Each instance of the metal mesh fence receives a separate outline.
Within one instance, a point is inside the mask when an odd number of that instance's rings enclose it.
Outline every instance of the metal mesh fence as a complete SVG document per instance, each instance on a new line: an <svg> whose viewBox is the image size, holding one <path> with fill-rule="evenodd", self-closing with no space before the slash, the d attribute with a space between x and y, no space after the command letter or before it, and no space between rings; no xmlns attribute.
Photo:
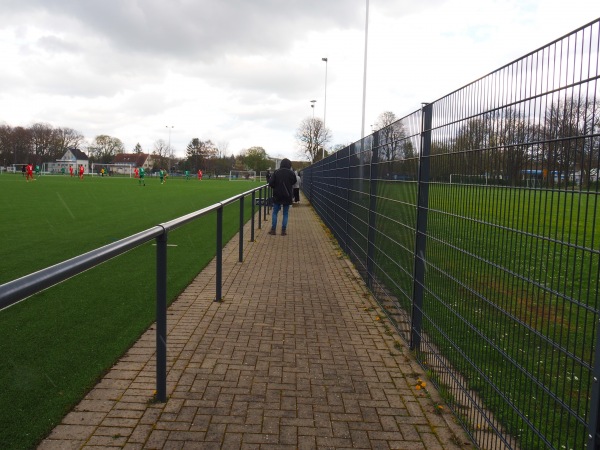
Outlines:
<svg viewBox="0 0 600 450"><path fill-rule="evenodd" d="M381 305L458 418L480 448L569 449L598 448L599 365L595 363L598 346L600 259L599 205L600 103L600 21L595 21L428 105L302 171L303 189L313 206L357 267Z"/></svg>

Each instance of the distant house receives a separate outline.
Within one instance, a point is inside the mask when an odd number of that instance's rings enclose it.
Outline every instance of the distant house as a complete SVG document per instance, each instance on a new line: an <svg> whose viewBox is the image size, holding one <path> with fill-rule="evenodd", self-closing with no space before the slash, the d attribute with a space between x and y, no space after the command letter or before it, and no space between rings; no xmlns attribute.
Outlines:
<svg viewBox="0 0 600 450"><path fill-rule="evenodd" d="M110 166L111 173L128 175L132 173L133 169L143 167L147 171L152 167L154 162L150 155L143 153L135 153L131 154L123 153L115 155Z"/></svg>
<svg viewBox="0 0 600 450"><path fill-rule="evenodd" d="M74 173L78 173L79 166L83 165L84 169L84 173L89 173L89 157L83 152L76 148L69 148L62 157L54 162L48 162L48 173L62 173L69 174L69 167L73 168Z"/></svg>

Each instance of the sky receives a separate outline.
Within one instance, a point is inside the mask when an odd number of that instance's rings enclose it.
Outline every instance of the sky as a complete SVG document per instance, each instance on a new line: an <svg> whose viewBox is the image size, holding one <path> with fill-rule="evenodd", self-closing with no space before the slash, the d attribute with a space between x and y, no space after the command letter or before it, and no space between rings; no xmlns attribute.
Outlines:
<svg viewBox="0 0 600 450"><path fill-rule="evenodd" d="M130 153L138 142L148 154L159 139L171 145L177 156L183 156L191 139L211 140L229 156L258 145L271 157L305 161L295 136L302 120L315 116L324 120L332 135L330 146L355 142L361 138L364 105L366 135L381 113L390 111L400 118L420 108L422 102L431 102L600 17L600 0L369 0L368 31L366 35L366 0L0 0L2 15L0 23L0 124L25 127L37 123L78 130L89 144L98 134L119 138ZM363 104L365 33L367 38L366 95Z"/></svg>

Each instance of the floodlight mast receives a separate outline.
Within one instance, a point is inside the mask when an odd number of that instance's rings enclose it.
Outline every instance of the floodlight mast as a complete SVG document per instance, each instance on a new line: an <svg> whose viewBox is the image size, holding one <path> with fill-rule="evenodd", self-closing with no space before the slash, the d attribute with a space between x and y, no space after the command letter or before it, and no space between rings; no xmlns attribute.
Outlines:
<svg viewBox="0 0 600 450"><path fill-rule="evenodd" d="M326 110L327 90L327 81L328 63L328 59L329 58L325 57L321 60L325 62L326 71L325 69L325 85L324 106L324 117L323 124L324 132L326 129ZM322 152L322 159L326 158L325 157L325 148L323 145Z"/></svg>
<svg viewBox="0 0 600 450"><path fill-rule="evenodd" d="M367 64L368 33L369 11L369 0L366 0L366 9L365 32L364 59L363 89L363 95L362 118L362 124L361 139L364 139L365 117L366 93Z"/></svg>
<svg viewBox="0 0 600 450"><path fill-rule="evenodd" d="M168 126L167 124L166 128L167 128L169 132L168 145L168 158L169 164L168 169L169 167L169 174L171 171L171 130L175 127L173 126Z"/></svg>

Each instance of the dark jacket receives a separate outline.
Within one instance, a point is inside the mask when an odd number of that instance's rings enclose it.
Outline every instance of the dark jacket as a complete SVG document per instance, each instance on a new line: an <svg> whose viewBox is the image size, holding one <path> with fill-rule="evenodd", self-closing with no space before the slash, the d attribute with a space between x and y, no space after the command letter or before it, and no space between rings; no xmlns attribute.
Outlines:
<svg viewBox="0 0 600 450"><path fill-rule="evenodd" d="M296 175L291 169L291 163L288 159L284 159L281 163L280 168L273 173L269 181L269 185L273 190L273 202L284 205L288 205L292 204L293 198L293 190L292 186L296 183Z"/></svg>

